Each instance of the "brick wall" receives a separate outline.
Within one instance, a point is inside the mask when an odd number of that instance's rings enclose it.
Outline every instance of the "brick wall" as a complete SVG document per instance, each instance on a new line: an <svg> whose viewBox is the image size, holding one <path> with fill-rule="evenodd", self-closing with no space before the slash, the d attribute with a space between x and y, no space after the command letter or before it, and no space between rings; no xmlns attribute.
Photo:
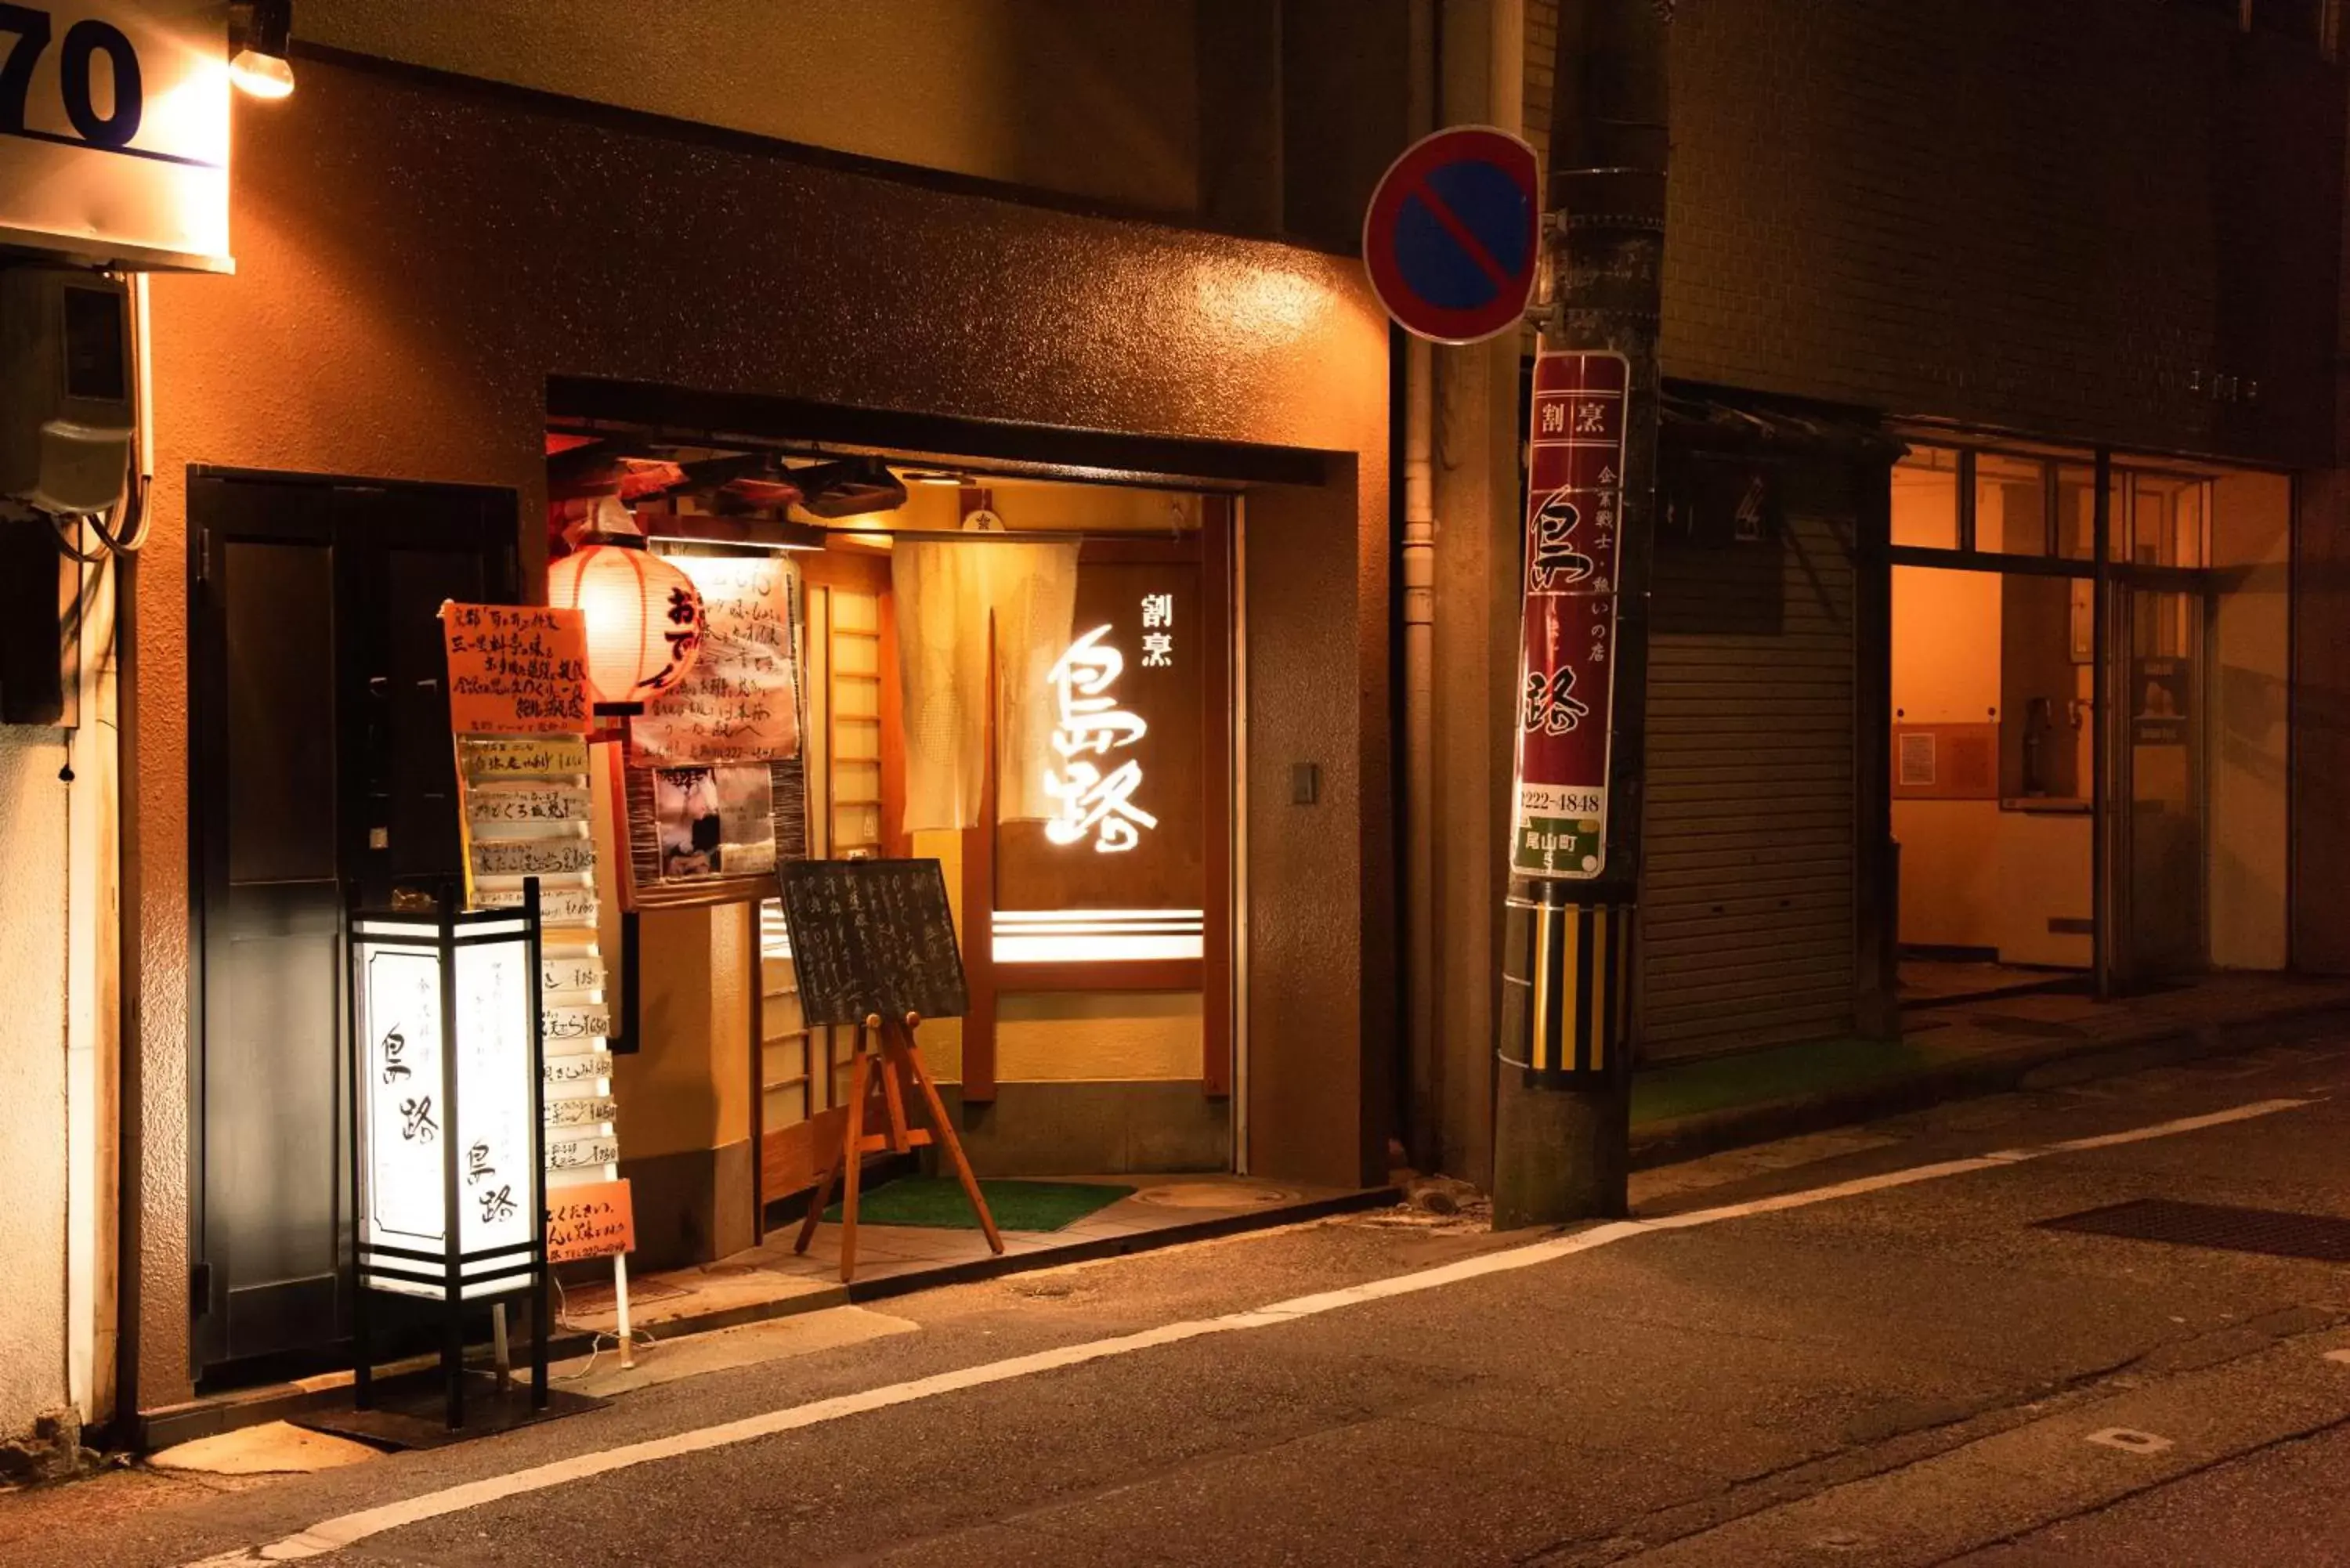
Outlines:
<svg viewBox="0 0 2350 1568"><path fill-rule="evenodd" d="M2344 78L2302 41L2237 32L2224 14L2167 0L1684 0L1673 37L1674 154L1663 347L1669 374L2058 437L2314 465L2331 461L2343 207ZM1529 139L1546 146L1558 0L1528 0L1526 109ZM2223 374L2260 382L2259 402L2225 403L2192 388Z"/></svg>

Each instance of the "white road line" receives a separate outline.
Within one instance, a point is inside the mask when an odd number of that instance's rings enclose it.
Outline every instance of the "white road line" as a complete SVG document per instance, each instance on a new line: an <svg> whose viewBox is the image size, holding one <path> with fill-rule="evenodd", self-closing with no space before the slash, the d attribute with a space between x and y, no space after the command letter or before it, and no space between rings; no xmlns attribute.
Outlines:
<svg viewBox="0 0 2350 1568"><path fill-rule="evenodd" d="M1036 1352L581 1455L401 1500L326 1521L267 1545L209 1557L184 1568L236 1568L318 1556L385 1532L638 1465L668 1459L964 1390L1218 1334L1269 1327L1339 1309L1440 1288L1477 1278L1534 1267L1647 1233L1698 1227L1822 1203L2053 1156L2158 1138L2263 1116L2313 1103L2305 1099L2273 1099L2108 1135L1925 1165L1814 1189L1648 1220L1626 1220L1424 1270L1209 1319L1174 1323L1131 1334Z"/></svg>

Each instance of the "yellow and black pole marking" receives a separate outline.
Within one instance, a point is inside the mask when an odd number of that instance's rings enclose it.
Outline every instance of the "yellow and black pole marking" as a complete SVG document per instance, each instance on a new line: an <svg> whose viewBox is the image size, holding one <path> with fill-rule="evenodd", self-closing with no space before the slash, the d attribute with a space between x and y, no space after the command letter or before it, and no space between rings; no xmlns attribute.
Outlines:
<svg viewBox="0 0 2350 1568"><path fill-rule="evenodd" d="M1512 1064L1524 1068L1529 1084L1562 1087L1596 1087L1627 1072L1633 907L1626 904L1563 904L1512 899L1531 929L1523 972L1505 976L1511 983L1525 987L1527 1060Z"/></svg>

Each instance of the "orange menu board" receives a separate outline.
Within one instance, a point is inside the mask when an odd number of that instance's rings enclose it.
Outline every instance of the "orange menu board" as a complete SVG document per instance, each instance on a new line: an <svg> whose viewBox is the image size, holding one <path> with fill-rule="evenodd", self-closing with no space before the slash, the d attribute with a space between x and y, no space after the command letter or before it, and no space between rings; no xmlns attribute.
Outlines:
<svg viewBox="0 0 2350 1568"><path fill-rule="evenodd" d="M452 726L458 734L504 734L582 733L593 727L587 680L585 614L577 609L445 602L441 611L447 652Z"/></svg>
<svg viewBox="0 0 2350 1568"><path fill-rule="evenodd" d="M560 1263L626 1252L633 1249L633 1218L630 1183L623 1179L551 1188L546 1194L547 1214L546 1241L549 1262Z"/></svg>

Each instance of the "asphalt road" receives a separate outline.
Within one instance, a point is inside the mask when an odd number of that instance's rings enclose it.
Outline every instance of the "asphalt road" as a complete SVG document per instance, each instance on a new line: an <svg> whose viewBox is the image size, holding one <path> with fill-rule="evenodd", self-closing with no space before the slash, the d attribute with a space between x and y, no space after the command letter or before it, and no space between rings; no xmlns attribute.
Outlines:
<svg viewBox="0 0 2350 1568"><path fill-rule="evenodd" d="M1765 1564L2332 1564L2350 1563L2350 1272L2343 1265L2038 1229L2034 1222L2147 1196L2350 1217L2350 1040L2325 1036L2200 1064L1978 1101L1651 1173L1638 1184L1639 1226L1544 1239L1371 1216L913 1296L757 1363L634 1390L602 1409L506 1436L299 1477L204 1481L136 1470L0 1500L0 1560L14 1568L249 1561L252 1549L350 1564L925 1563Z"/></svg>

